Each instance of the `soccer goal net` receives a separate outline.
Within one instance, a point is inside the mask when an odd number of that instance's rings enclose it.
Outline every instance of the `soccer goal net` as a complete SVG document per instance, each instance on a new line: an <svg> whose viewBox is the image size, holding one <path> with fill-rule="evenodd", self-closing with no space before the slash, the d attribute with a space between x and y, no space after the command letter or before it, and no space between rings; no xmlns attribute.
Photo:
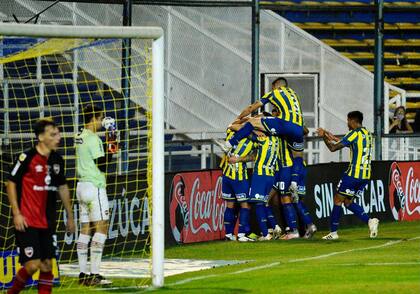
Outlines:
<svg viewBox="0 0 420 294"><path fill-rule="evenodd" d="M60 202L58 208L57 238L58 242L57 258L53 268L55 283L59 287L70 288L78 286L79 269L76 245L80 231L79 206L76 199L75 188L78 180L76 168L75 135L83 129L85 123L83 110L88 105L93 104L103 109L104 115L115 120L107 135L104 129L97 133L113 153L112 160L108 161L106 168L106 189L110 207L109 214L109 227L102 260L101 274L118 286L126 287L152 284L160 287L163 283L163 205L164 169L163 146L163 30L156 27L84 27L49 25L3 24L0 27L0 134L1 202L0 240L2 256L1 287L6 288L10 286L14 275L19 268L14 235L14 224L5 186L12 162L24 151L34 146L36 142L32 129L38 118L49 117L58 125L62 136L59 151L65 162L65 172L72 195L76 232L71 234L65 232L66 214ZM36 284L37 275L32 278Z"/></svg>

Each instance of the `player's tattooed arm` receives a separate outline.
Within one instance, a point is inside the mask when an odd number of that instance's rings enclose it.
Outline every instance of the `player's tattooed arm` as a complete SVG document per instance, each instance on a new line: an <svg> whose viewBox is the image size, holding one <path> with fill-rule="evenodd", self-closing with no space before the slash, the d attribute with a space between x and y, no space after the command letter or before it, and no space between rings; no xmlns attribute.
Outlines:
<svg viewBox="0 0 420 294"><path fill-rule="evenodd" d="M238 119L241 119L247 116L263 106L263 103L261 101L257 101L255 102L244 109L238 117Z"/></svg>
<svg viewBox="0 0 420 294"><path fill-rule="evenodd" d="M326 129L318 128L317 133L323 138L324 142L329 150L332 152L334 152L341 149L345 147L343 143L339 142L339 138L333 135L328 131L324 130Z"/></svg>

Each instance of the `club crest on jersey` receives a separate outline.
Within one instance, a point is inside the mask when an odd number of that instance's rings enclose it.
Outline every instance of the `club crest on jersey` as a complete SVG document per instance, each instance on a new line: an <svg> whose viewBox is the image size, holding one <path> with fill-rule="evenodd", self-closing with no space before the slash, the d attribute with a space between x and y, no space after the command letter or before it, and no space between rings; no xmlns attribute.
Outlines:
<svg viewBox="0 0 420 294"><path fill-rule="evenodd" d="M30 258L32 257L34 252L33 247L26 247L25 249L24 247L24 252L27 257Z"/></svg>
<svg viewBox="0 0 420 294"><path fill-rule="evenodd" d="M43 170L43 166L38 164L38 165L35 166L35 170L37 173L41 173Z"/></svg>
<svg viewBox="0 0 420 294"><path fill-rule="evenodd" d="M20 154L19 159L19 161L23 162L26 158L27 156L25 153L21 153L23 154Z"/></svg>
<svg viewBox="0 0 420 294"><path fill-rule="evenodd" d="M53 169L55 174L59 174L60 170L60 165L58 164L53 164Z"/></svg>

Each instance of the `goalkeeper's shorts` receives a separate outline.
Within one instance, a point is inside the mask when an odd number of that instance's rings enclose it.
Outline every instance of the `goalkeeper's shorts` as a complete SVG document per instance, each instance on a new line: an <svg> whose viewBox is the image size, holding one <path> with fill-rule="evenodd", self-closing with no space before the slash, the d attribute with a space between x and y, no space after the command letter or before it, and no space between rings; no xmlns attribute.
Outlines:
<svg viewBox="0 0 420 294"><path fill-rule="evenodd" d="M109 219L109 204L105 188L98 188L93 184L89 182L78 182L76 191L76 195L79 203L80 215L80 221L83 223L95 222Z"/></svg>

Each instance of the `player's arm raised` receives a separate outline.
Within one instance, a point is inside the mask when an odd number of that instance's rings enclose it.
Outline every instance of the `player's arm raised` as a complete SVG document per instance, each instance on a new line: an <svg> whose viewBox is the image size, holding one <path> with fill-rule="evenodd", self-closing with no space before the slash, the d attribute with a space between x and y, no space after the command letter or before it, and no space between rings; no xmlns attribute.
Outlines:
<svg viewBox="0 0 420 294"><path fill-rule="evenodd" d="M332 152L334 152L343 148L346 147L342 142L333 142L338 138L334 136L329 132L321 128L318 128L317 133L323 138L324 142L329 150Z"/></svg>
<svg viewBox="0 0 420 294"><path fill-rule="evenodd" d="M252 104L246 107L240 114L237 119L241 119L247 116L253 112L260 108L264 105L261 101L257 101Z"/></svg>

